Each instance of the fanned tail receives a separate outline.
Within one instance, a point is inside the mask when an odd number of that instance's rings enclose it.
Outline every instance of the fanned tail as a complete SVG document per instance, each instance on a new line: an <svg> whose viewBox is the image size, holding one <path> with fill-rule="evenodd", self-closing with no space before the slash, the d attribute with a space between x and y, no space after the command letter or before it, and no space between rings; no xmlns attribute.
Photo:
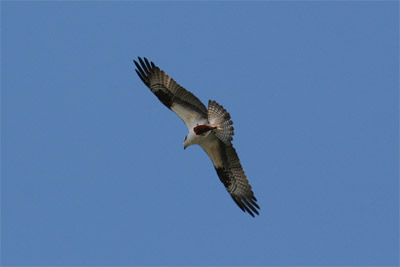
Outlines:
<svg viewBox="0 0 400 267"><path fill-rule="evenodd" d="M233 139L234 131L234 127L232 126L233 122L230 119L230 114L220 105L215 101L211 100L209 100L208 107L208 120L210 124L210 125L218 127L214 130L215 135L222 141L226 144L229 145L230 143Z"/></svg>

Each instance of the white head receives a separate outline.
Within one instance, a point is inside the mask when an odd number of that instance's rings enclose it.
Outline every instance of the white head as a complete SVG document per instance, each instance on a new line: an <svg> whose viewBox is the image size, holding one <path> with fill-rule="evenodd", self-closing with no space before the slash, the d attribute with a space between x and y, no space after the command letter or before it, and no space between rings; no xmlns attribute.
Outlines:
<svg viewBox="0 0 400 267"><path fill-rule="evenodd" d="M184 149L185 149L189 146L195 144L196 144L196 136L191 130L185 138L184 141Z"/></svg>

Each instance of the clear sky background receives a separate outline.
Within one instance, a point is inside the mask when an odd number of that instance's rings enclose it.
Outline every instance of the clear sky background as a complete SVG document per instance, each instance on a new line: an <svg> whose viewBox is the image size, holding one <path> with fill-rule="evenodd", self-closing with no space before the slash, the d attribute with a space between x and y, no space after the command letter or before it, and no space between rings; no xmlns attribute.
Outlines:
<svg viewBox="0 0 400 267"><path fill-rule="evenodd" d="M15 2L1 2L1 264L6 265L394 265L399 264L399 127L399 3L395 1L221 2ZM241 211L231 199L220 181L209 159L198 145L183 151L183 142L188 130L177 116L161 104L136 76L132 59L142 55L153 61L178 82L206 103L211 99L218 101L231 113L235 128L234 144L261 207L261 215L253 218Z"/></svg>

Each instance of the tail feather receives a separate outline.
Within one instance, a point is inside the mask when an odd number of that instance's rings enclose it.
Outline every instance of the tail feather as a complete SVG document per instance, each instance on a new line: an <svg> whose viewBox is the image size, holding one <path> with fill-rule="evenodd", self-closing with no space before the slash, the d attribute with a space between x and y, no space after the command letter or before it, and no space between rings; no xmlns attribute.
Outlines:
<svg viewBox="0 0 400 267"><path fill-rule="evenodd" d="M215 134L220 140L229 145L230 143L233 139L234 131L234 127L232 126L233 122L230 119L230 114L220 105L215 101L211 100L209 100L208 107L208 120L210 124L210 125L218 127L214 131Z"/></svg>

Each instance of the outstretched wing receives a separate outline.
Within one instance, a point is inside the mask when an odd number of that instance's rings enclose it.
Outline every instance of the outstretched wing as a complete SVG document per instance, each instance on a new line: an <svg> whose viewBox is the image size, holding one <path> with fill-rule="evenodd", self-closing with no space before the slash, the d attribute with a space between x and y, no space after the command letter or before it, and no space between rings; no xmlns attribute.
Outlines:
<svg viewBox="0 0 400 267"><path fill-rule="evenodd" d="M258 215L259 213L257 209L261 209L256 202L257 200L247 179L237 154L232 144L227 145L213 135L209 140L209 142L203 142L201 146L211 159L218 175L220 179L236 204L245 212L247 212L254 217L254 213Z"/></svg>
<svg viewBox="0 0 400 267"><path fill-rule="evenodd" d="M189 130L200 121L207 119L207 110L203 103L195 96L190 92L183 88L152 62L150 62L144 57L144 61L139 57L138 59L139 63L134 60L134 62L137 68L136 71L142 81L158 98L164 105L173 111L183 120Z"/></svg>

